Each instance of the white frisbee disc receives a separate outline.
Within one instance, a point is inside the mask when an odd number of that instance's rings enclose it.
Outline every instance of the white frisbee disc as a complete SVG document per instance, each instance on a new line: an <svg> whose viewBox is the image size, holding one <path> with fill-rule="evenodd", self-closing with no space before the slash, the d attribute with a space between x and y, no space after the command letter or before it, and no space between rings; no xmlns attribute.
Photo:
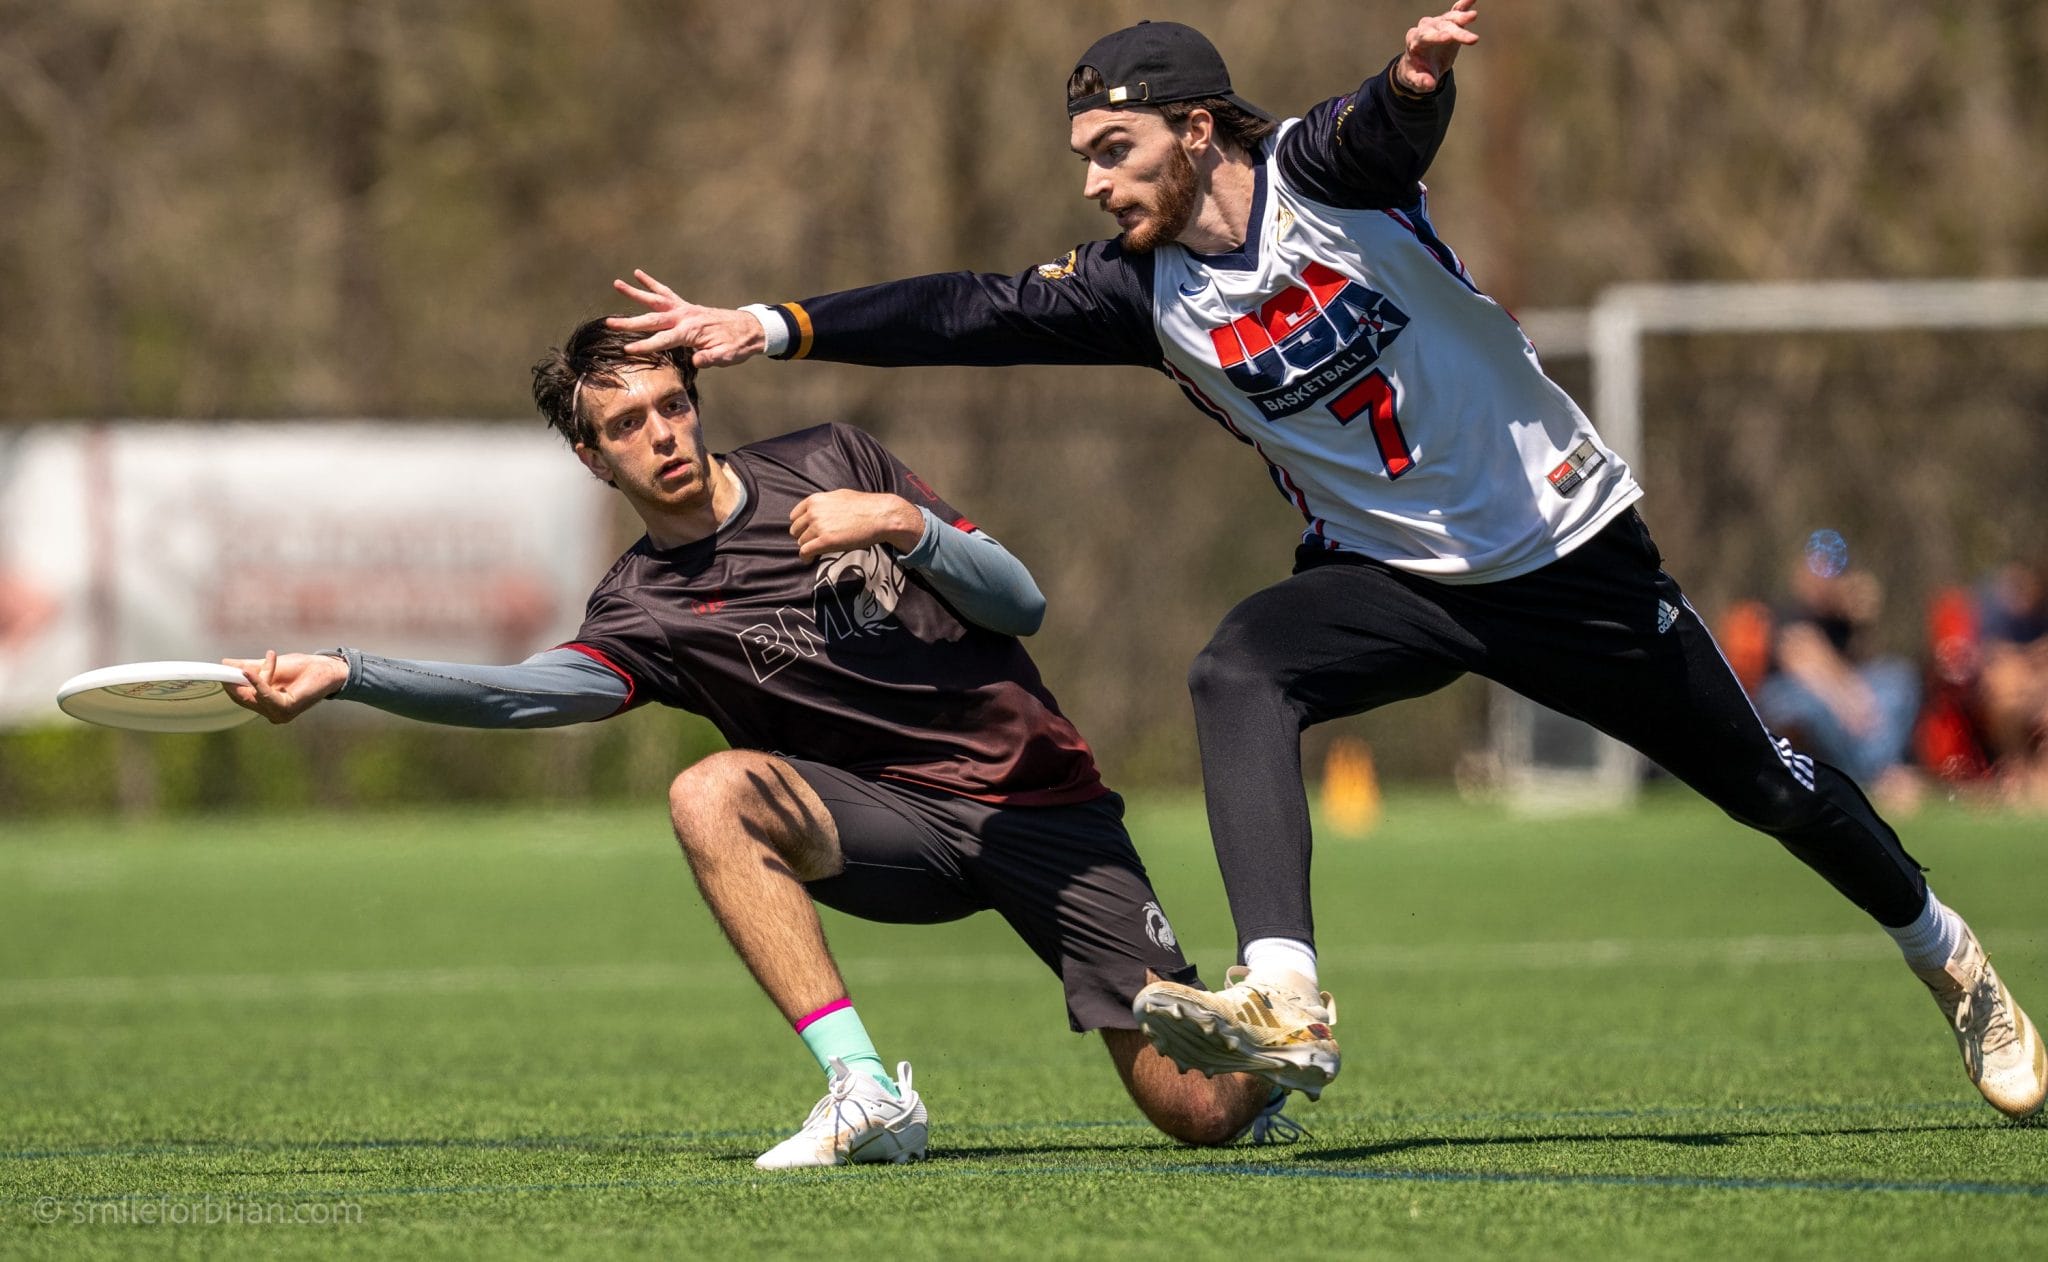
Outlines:
<svg viewBox="0 0 2048 1262"><path fill-rule="evenodd" d="M226 691L226 685L247 682L241 671L212 662L190 661L157 661L112 666L81 673L63 684L56 697L59 707L73 717L101 725L148 732L193 733L225 730L256 717L255 713L236 704Z"/></svg>

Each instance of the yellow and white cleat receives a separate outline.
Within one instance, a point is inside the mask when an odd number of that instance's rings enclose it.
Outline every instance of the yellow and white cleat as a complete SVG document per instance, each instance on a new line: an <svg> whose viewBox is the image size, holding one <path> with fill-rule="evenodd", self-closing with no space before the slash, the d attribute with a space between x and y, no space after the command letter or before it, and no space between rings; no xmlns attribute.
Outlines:
<svg viewBox="0 0 2048 1262"><path fill-rule="evenodd" d="M852 1072L836 1057L831 1062L833 1074L828 1091L811 1111L799 1132L756 1158L755 1166L765 1170L833 1166L851 1163L905 1163L925 1158L927 1141L927 1112L920 1096L912 1088L912 1072L908 1061L898 1064L897 1095L866 1073Z"/></svg>
<svg viewBox="0 0 2048 1262"><path fill-rule="evenodd" d="M1333 997L1306 984L1299 988L1246 980L1247 970L1241 966L1228 969L1226 989L1214 992L1172 982L1158 981L1142 989L1133 1002L1133 1013L1152 1045L1182 1068L1210 1075L1243 1072L1315 1100L1341 1069L1341 1053L1331 1031L1337 1016Z"/></svg>
<svg viewBox="0 0 2048 1262"><path fill-rule="evenodd" d="M1970 1079L1993 1106L2010 1117L2026 1118L2040 1111L2048 1094L2048 1053L2037 1030L2000 979L1973 933L1965 926L1962 939L1946 964L1939 968L1913 970L1933 994L1955 1034Z"/></svg>

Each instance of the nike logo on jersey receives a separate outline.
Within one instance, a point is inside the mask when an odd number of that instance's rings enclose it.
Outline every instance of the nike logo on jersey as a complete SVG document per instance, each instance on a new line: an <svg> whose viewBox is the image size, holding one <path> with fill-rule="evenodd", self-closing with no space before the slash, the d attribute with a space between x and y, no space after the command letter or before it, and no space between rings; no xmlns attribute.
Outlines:
<svg viewBox="0 0 2048 1262"><path fill-rule="evenodd" d="M1546 475L1547 480L1559 495L1570 496L1583 485L1592 472L1605 463L1605 456L1594 447L1590 438L1581 441L1563 460Z"/></svg>
<svg viewBox="0 0 2048 1262"><path fill-rule="evenodd" d="M1177 286L1179 294L1184 297L1196 297L1209 288L1210 280L1205 277L1199 283L1191 284L1183 282Z"/></svg>
<svg viewBox="0 0 2048 1262"><path fill-rule="evenodd" d="M1312 407L1375 363L1385 348L1409 323L1407 316L1383 294L1316 261L1303 270L1300 282L1264 301L1258 310L1210 332L1217 361L1230 381L1271 421Z"/></svg>

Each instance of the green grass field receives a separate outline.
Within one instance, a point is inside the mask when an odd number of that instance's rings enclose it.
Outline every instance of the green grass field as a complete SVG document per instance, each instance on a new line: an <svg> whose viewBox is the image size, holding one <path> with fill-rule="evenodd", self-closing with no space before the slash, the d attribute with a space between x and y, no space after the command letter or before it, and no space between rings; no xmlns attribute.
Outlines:
<svg viewBox="0 0 2048 1262"><path fill-rule="evenodd" d="M1292 1147L1195 1151L1168 1144L1136 1119L1097 1042L1066 1031L1059 987L992 916L935 928L873 927L828 914L827 929L884 1056L912 1058L932 1112L932 1160L918 1166L761 1175L750 1158L794 1127L822 1088L814 1065L733 960L697 900L659 810L259 817L165 823L7 822L0 843L0 1253L36 1256L277 1254L1109 1258L1290 1256L2023 1257L2048 1249L2048 1129L2008 1125L1977 1100L1933 1006L1880 933L1771 843L1680 797L1630 815L1529 821L1435 797L1395 796L1371 837L1322 844L1317 866L1325 982L1339 995L1346 1070L1322 1102L1292 1110L1313 1135ZM1936 808L1906 833L1946 900L1972 918L2019 996L2048 1009L2048 823ZM1183 941L1213 981L1228 961L1228 922L1196 801L1137 800L1131 823Z"/></svg>

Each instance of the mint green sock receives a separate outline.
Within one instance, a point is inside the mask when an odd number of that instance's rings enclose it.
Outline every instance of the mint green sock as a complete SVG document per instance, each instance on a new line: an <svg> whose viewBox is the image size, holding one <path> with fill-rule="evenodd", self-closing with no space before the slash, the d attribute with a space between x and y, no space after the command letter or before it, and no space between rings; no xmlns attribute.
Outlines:
<svg viewBox="0 0 2048 1262"><path fill-rule="evenodd" d="M798 1024L798 1033L821 1067L830 1076L830 1061L836 1057L852 1072L865 1072L888 1088L894 1096L900 1094L855 1010L848 1001L840 1000L836 1006L830 1005L824 1015L807 1018Z"/></svg>

